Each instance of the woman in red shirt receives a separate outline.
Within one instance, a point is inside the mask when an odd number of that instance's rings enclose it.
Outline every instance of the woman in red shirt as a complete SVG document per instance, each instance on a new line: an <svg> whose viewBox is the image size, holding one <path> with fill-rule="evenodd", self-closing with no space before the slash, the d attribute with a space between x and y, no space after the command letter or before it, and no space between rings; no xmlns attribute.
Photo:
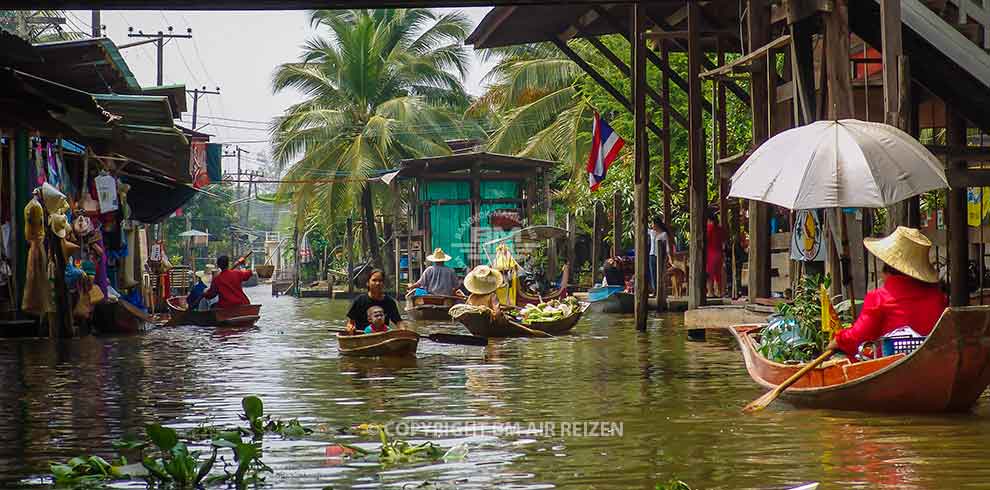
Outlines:
<svg viewBox="0 0 990 490"><path fill-rule="evenodd" d="M918 229L904 227L898 227L892 234L881 239L865 238L863 246L884 263L883 273L884 281L882 286L866 294L860 315L851 327L838 332L829 347L839 349L851 357L858 352L859 347L862 343L875 340L896 329L907 326L924 336L928 336L947 306L947 301L938 284L938 274L929 261L929 251L932 244Z"/></svg>
<svg viewBox="0 0 990 490"><path fill-rule="evenodd" d="M243 291L242 283L251 278L252 274L251 270L237 269L246 262L244 256L236 261L233 269L229 269L229 257L224 255L217 258L217 265L221 271L213 278L210 289L202 296L207 299L211 299L219 295L219 301L213 308L225 308L242 305L249 305L250 301Z"/></svg>

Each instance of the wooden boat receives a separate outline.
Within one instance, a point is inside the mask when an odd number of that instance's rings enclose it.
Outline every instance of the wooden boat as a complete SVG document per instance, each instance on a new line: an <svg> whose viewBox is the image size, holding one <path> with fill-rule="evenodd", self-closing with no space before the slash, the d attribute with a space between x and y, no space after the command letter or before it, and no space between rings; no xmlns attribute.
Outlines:
<svg viewBox="0 0 990 490"><path fill-rule="evenodd" d="M407 295L405 311L412 320L429 321L450 321L451 319L449 312L450 307L456 304L463 303L463 298L454 296L436 295L431 295L411 296Z"/></svg>
<svg viewBox="0 0 990 490"><path fill-rule="evenodd" d="M414 331L402 329L397 329L379 333L349 335L345 334L337 334L340 354L344 355L368 357L407 356L414 356L418 347L419 337Z"/></svg>
<svg viewBox="0 0 990 490"><path fill-rule="evenodd" d="M593 288L588 292L588 296L590 303L589 310L594 312L627 314L634 312L634 295L624 291L624 287L620 286L606 286Z"/></svg>
<svg viewBox="0 0 990 490"><path fill-rule="evenodd" d="M799 407L888 412L958 412L970 409L990 383L990 306L947 307L934 329L921 346L908 354L897 354L852 364L846 359L827 362L807 374L780 395L781 399ZM764 388L771 389L799 370L802 365L784 365L765 359L757 350L756 341L764 325L743 325L730 328L741 347L747 369L752 378Z"/></svg>
<svg viewBox="0 0 990 490"><path fill-rule="evenodd" d="M472 335L489 338L524 337L542 336L534 331L552 335L564 334L574 328L588 307L588 303L583 303L579 309L566 318L549 322L538 322L526 325L508 318L504 315L499 315L494 318L487 310L471 311L464 312L453 319L460 322L469 330Z"/></svg>
<svg viewBox="0 0 990 490"><path fill-rule="evenodd" d="M188 309L185 297L170 297L167 301L172 315L166 326L194 325L199 326L245 328L253 327L260 318L260 311L261 305L257 304L236 306L229 308L218 308L202 311Z"/></svg>
<svg viewBox="0 0 990 490"><path fill-rule="evenodd" d="M101 334L134 334L149 330L153 325L151 315L139 309L123 299L116 300L118 301L98 303L94 305L93 327Z"/></svg>

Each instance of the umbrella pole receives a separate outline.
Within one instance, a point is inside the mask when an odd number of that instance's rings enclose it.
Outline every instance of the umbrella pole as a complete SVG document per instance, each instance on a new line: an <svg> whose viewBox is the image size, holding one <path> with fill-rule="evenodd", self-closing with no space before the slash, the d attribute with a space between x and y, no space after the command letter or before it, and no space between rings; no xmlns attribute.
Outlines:
<svg viewBox="0 0 990 490"><path fill-rule="evenodd" d="M839 222L839 241L841 245L841 250L839 251L840 261L839 267L841 276L840 279L843 283L844 294L850 301L853 317L855 318L857 314L853 286L853 281L850 276L852 272L848 270L851 262L849 250L848 234L844 214L841 208L836 208L837 214L837 219Z"/></svg>

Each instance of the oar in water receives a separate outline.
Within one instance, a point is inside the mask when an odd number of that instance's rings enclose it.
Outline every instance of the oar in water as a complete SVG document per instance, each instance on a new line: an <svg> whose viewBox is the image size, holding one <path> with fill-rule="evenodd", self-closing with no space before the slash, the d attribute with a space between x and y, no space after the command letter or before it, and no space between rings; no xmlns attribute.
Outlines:
<svg viewBox="0 0 990 490"><path fill-rule="evenodd" d="M488 345L488 339L484 337L452 334L436 333L424 335L413 332L421 339L426 339L438 343L473 346L479 346L483 347ZM349 333L345 329L328 329L332 332L339 333Z"/></svg>
<svg viewBox="0 0 990 490"><path fill-rule="evenodd" d="M743 408L743 412L753 412L761 410L765 408L771 403L785 390L797 381L807 373L821 364L831 357L837 351L834 349L827 349L824 353L814 360L806 365L789 378L780 384L774 389L750 403Z"/></svg>

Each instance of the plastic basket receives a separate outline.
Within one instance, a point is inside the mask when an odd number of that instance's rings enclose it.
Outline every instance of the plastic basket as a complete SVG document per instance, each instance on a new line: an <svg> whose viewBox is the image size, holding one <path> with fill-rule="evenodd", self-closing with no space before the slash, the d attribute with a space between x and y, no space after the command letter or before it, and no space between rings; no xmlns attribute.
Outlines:
<svg viewBox="0 0 990 490"><path fill-rule="evenodd" d="M926 339L925 337L901 336L883 338L882 349L883 355L886 356L897 354L906 354L911 352L921 346Z"/></svg>

